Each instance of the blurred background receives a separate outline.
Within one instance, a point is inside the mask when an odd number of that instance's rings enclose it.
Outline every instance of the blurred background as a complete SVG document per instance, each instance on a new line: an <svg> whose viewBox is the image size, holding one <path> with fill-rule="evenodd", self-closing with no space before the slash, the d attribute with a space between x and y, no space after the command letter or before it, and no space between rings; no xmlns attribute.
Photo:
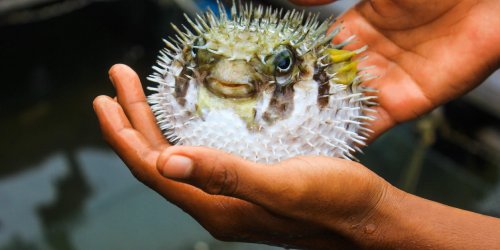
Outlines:
<svg viewBox="0 0 500 250"><path fill-rule="evenodd" d="M2 77L0 95L0 249L192 249L197 250L220 249L275 249L251 244L225 243L214 240L205 230L186 214L135 180L120 160L103 141L91 105L93 98L101 94L114 95L106 72L114 63L127 63L138 72L144 84L159 51L163 45L161 40L172 33L169 22L184 23L182 12L195 13L214 5L214 1L156 0L0 0L0 73ZM481 86L465 97L450 103L421 119L398 126L370 145L360 157L362 163L398 187L423 197L453 206L495 216L500 216L500 106L497 98L500 94L500 74L496 73ZM326 15L339 14L357 1L345 1L310 9ZM256 1L287 8L294 7L284 0Z"/></svg>

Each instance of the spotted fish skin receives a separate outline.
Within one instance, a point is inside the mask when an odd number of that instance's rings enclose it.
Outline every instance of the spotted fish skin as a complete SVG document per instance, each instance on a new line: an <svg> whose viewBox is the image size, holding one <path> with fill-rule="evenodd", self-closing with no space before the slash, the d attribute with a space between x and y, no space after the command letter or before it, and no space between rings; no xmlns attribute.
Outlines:
<svg viewBox="0 0 500 250"><path fill-rule="evenodd" d="M172 26L177 33L175 38L165 41L166 47L161 51L153 73L148 79L157 84L148 88L154 93L147 97L159 126L172 144L211 147L239 155L246 159L258 162L272 163L300 155L320 155L356 159L353 155L365 142L371 131L367 127L374 117L368 114L375 111L368 107L376 104L376 100L375 90L360 86L369 76L359 73L357 58L367 47L352 51L342 49L354 39L353 36L338 44L332 43L332 39L340 32L341 27L336 27L330 32L326 32L333 25L333 18L320 22L317 14L306 15L305 12L276 10L271 7L233 4L229 17L223 5L219 4L219 17L210 11L193 19L185 16L191 28Z"/></svg>

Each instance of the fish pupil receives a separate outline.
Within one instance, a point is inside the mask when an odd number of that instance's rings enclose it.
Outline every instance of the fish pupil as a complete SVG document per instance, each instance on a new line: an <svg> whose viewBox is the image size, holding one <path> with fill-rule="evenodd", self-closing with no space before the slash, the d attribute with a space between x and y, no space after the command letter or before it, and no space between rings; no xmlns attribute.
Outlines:
<svg viewBox="0 0 500 250"><path fill-rule="evenodd" d="M290 70L292 65L292 59L291 55L289 51L286 50L281 52L277 55L275 62L275 64L277 68L280 72L286 72Z"/></svg>
<svg viewBox="0 0 500 250"><path fill-rule="evenodd" d="M282 70L284 70L288 69L291 63L291 62L290 58L287 58L283 59L279 61L277 66Z"/></svg>

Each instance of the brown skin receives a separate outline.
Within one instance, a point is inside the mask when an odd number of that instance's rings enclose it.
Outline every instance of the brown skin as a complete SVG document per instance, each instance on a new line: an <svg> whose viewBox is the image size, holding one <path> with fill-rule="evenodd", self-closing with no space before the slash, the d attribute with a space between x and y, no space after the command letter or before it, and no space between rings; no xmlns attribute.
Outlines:
<svg viewBox="0 0 500 250"><path fill-rule="evenodd" d="M413 0L372 0L361 2L338 19L343 22L345 29L336 39L341 41L352 34L356 34L358 43L352 44L349 48L357 48L365 45L369 46L368 59L359 66L375 65L375 69L369 71L380 77L367 84L380 90L379 97L378 120L372 126L376 132L374 138L395 125L415 118L433 109L438 106L462 95L474 88L500 66L500 34L497 30L500 24L500 2L496 0L445 0L435 1ZM334 1L324 0L291 0L295 3L305 5L323 4Z"/></svg>
<svg viewBox="0 0 500 250"><path fill-rule="evenodd" d="M198 147L171 147L164 139L146 102L139 79L133 70L123 65L115 65L110 71L110 77L117 91L116 99L100 95L93 103L105 138L138 179L187 212L217 238L222 240L254 242L311 249L343 249L353 247L395 249L492 249L500 245L500 220L446 206L408 194L394 187L360 164L349 161L324 157L297 157L272 166L249 162L235 156L211 149ZM341 35L358 34L360 44L368 44L370 58L364 63L377 65L376 73L382 77L367 83L379 89L379 119L373 126L376 136L398 123L412 119L447 101L462 95L478 84L498 66L500 37L495 31L500 24L498 16L500 1L402 1L374 0L363 2L343 16L345 30ZM323 3L330 1L297 1L304 4Z"/></svg>

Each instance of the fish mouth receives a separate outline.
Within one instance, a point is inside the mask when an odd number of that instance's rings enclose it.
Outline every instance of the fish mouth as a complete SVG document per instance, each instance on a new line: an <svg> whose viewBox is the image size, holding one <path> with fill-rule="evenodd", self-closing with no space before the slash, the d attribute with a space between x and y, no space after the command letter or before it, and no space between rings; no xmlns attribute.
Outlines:
<svg viewBox="0 0 500 250"><path fill-rule="evenodd" d="M253 83L241 82L230 82L221 80L210 76L207 80L207 86L208 90L218 96L228 98L246 98L254 96L256 92L255 90L255 86Z"/></svg>

